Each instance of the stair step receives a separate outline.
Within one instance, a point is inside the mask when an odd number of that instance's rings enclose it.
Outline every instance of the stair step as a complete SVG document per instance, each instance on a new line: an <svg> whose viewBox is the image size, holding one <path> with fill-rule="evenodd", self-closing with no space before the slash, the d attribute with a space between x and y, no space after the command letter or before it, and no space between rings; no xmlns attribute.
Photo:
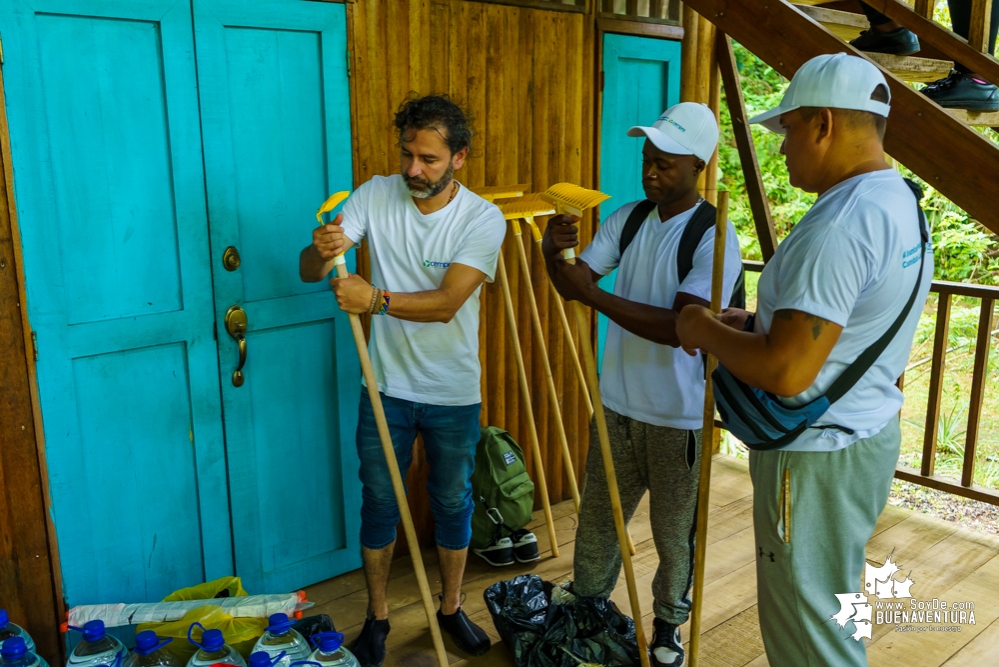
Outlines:
<svg viewBox="0 0 999 667"><path fill-rule="evenodd" d="M968 125L999 128L999 112L981 112L953 109L944 109L954 118Z"/></svg>
<svg viewBox="0 0 999 667"><path fill-rule="evenodd" d="M935 81L948 75L953 66L952 61L930 59L911 56L896 56L883 54L870 53L866 56L905 81L925 83ZM865 15L810 6L795 2L799 10L823 25L833 33L845 41L850 41L869 27Z"/></svg>

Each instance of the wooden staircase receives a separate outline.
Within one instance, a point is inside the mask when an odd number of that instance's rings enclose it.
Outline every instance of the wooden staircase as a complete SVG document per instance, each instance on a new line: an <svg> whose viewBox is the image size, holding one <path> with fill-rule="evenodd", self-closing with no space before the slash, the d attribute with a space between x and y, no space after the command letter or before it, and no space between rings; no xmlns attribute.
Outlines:
<svg viewBox="0 0 999 667"><path fill-rule="evenodd" d="M999 147L971 128L968 124L999 126L999 114L947 111L914 89L907 82L934 80L946 75L955 59L961 61L993 82L999 81L999 62L969 46L968 42L917 14L901 0L867 0L870 5L917 33L922 44L952 60L886 56L862 53L845 43L848 25L860 29L848 14L817 6L817 0L794 5L778 0L686 0L686 4L788 79L807 60L820 54L844 52L867 58L883 69L892 94L892 109L885 141L885 151L994 232L999 234L999 156ZM866 19L861 15L856 15L866 29Z"/></svg>

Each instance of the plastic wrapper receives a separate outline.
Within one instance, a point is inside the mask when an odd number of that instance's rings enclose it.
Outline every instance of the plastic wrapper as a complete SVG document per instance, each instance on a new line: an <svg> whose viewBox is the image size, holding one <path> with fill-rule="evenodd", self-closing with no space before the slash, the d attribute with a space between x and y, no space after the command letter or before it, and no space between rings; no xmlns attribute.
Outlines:
<svg viewBox="0 0 999 667"><path fill-rule="evenodd" d="M136 629L137 633L146 630L152 630L160 637L174 639L166 646L185 666L198 647L188 641L188 631L194 622L200 622L205 629L218 629L222 631L226 643L241 654L246 659L252 651L257 640L264 632L269 623L266 618L234 618L212 602L202 601L201 606L191 610L181 619L165 623L150 623L139 625ZM201 636L195 630L195 640Z"/></svg>
<svg viewBox="0 0 999 667"><path fill-rule="evenodd" d="M205 599L152 603L89 605L73 607L68 614L68 624L81 628L88 620L102 619L107 627L114 627L147 623L159 623L179 620L193 609L204 606ZM312 606L311 602L303 601L298 593L289 594L248 596L233 598L212 599L212 604L222 609L229 615L235 618L267 618L272 614L282 612L292 616L297 612Z"/></svg>
<svg viewBox="0 0 999 667"><path fill-rule="evenodd" d="M498 582L484 591L484 598L498 633L511 650L517 667L574 667L585 664L613 667L639 664L635 627L632 619L621 613L612 601L602 598L579 597L572 593L571 585L556 586L535 575L522 575L508 581Z"/></svg>

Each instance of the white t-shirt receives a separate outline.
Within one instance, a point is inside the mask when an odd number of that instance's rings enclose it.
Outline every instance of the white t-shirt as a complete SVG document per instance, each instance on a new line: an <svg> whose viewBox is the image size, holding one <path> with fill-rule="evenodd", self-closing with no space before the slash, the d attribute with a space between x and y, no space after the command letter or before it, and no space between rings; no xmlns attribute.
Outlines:
<svg viewBox="0 0 999 667"><path fill-rule="evenodd" d="M438 289L449 266L454 262L483 271L491 283L497 266L497 257L507 229L500 209L461 186L453 201L438 211L425 216L417 208L401 174L387 177L376 176L356 189L342 208L344 234L356 244L366 238L371 260L373 284L390 292L410 293ZM455 406L481 403L478 339L480 289L476 289L448 323L423 323L406 321L390 316L373 316L369 349L379 390L389 396L420 403Z"/></svg>
<svg viewBox="0 0 999 667"><path fill-rule="evenodd" d="M838 184L822 195L781 244L759 278L756 332L769 332L774 311L793 308L845 327L812 387L787 402L800 405L822 395L843 370L882 335L900 315L919 275L921 239L916 199L900 175L891 169L859 175ZM854 430L852 435L837 429L809 429L785 449L792 451L835 451L879 432L900 410L904 397L895 384L908 362L913 338L933 277L932 247L927 243L925 265L918 296L904 324L882 355L850 391L831 406L816 425L836 425Z"/></svg>
<svg viewBox="0 0 999 667"><path fill-rule="evenodd" d="M609 321L604 349L600 384L603 404L615 412L646 423L680 429L694 430L702 427L705 383L702 358L687 355L682 349L655 343L640 337ZM665 221L660 221L657 207L653 209L641 226L622 258L619 253L620 236L629 215L639 202L632 202L615 211L599 228L593 241L579 256L594 272L603 275L618 267L614 293L621 298L662 308L672 308L677 292L683 292L710 302L713 259L714 227L704 234L694 255L692 269L681 284L677 272L677 252L683 231L697 207L692 208ZM723 284L723 306L727 304L741 269L739 243L734 226L729 222L727 231L725 269Z"/></svg>

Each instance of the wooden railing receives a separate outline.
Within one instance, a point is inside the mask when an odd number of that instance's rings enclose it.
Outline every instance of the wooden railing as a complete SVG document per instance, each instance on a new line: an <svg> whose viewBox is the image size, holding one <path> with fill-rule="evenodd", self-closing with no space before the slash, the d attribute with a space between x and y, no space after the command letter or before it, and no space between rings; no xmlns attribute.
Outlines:
<svg viewBox="0 0 999 667"><path fill-rule="evenodd" d="M933 351L929 360L931 371L920 469L898 466L895 478L999 506L999 490L988 488L975 484L976 456L992 339L997 333L994 312L996 303L999 299L999 287L938 281L934 281L930 291L938 295ZM952 301L955 296L980 300L979 319L964 448L961 480L955 480L935 474L944 374L948 349L949 327ZM747 271L762 271L763 262L746 260L743 265ZM925 362L921 360L909 365L910 369ZM899 380L899 387L904 389L904 375Z"/></svg>
<svg viewBox="0 0 999 667"><path fill-rule="evenodd" d="M680 20L680 0L599 0L600 17L644 22L678 24Z"/></svg>

